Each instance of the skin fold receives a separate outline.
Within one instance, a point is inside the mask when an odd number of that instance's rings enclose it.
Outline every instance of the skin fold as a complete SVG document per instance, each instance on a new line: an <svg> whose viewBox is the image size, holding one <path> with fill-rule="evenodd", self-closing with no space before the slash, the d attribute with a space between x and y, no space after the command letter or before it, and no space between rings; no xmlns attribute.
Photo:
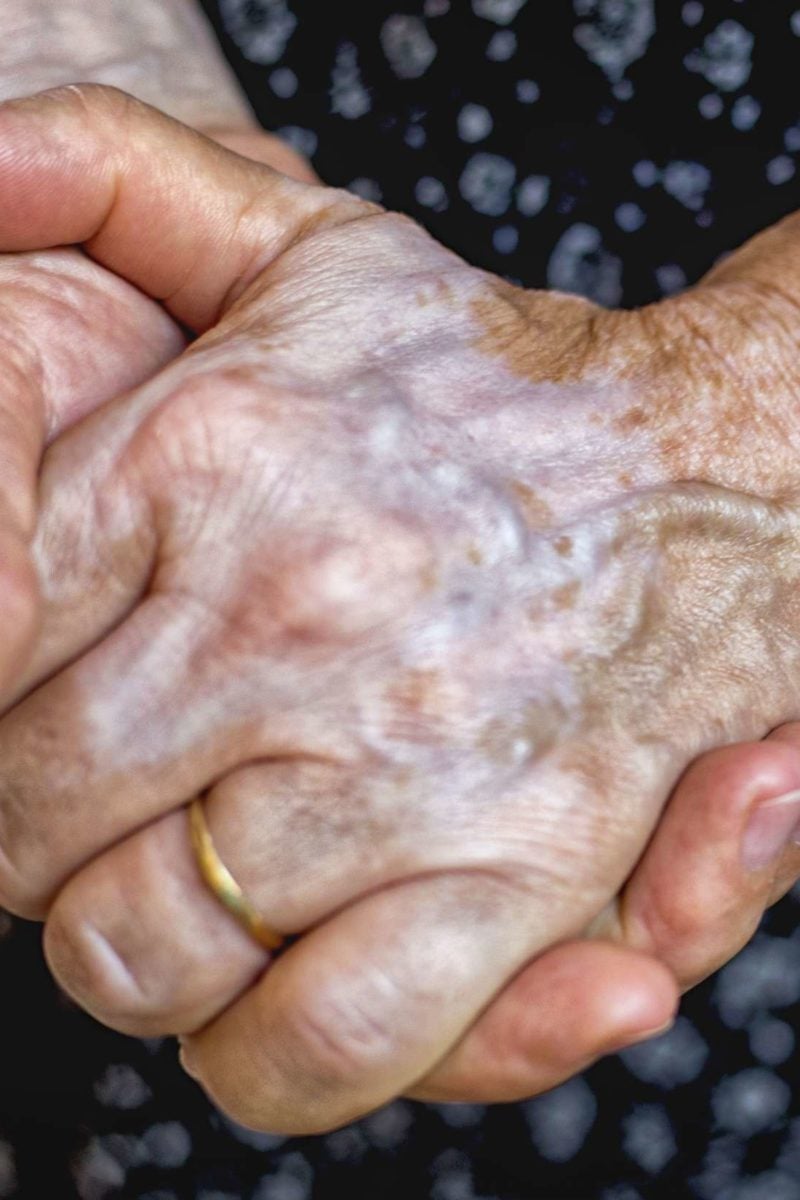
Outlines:
<svg viewBox="0 0 800 1200"><path fill-rule="evenodd" d="M608 313L575 298L517 290L460 262L410 221L338 192L289 180L232 154L113 90L74 87L0 110L1 247L17 252L74 242L203 336L157 375L80 421L49 449L41 469L32 551L42 595L40 631L1 720L0 892L11 910L47 919L47 953L58 978L91 1011L119 1029L183 1033L186 1064L239 1121L294 1133L331 1128L417 1085L536 954L593 926L656 950L635 873L620 905L613 902L645 850L671 790L694 758L721 743L758 738L796 715L798 557L792 359L796 314L789 289L770 282L792 268L793 224L759 238L692 293L638 313ZM275 928L305 935L270 966L202 889L188 847L184 803L201 791L220 853ZM715 764L736 780L735 802L709 811L731 854L754 803L798 786L792 738ZM798 866L792 850L784 862L757 874L746 901L778 893ZM658 1020L668 1019L674 1000L662 975ZM743 910L734 906L723 940L741 934ZM677 936L682 978L699 970ZM656 895L666 871L648 876Z"/></svg>

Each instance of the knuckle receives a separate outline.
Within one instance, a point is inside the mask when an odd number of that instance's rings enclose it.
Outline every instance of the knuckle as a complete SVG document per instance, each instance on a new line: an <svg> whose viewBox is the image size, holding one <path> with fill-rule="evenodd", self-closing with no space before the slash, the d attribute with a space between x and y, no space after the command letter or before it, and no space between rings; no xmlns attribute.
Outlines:
<svg viewBox="0 0 800 1200"><path fill-rule="evenodd" d="M331 536L315 538L302 550L289 558L284 569L274 574L278 620L285 629L296 634L337 638L362 634L400 616L431 586L434 574L434 555L424 536L391 520L370 520L361 523L361 529L351 528L349 537Z"/></svg>
<svg viewBox="0 0 800 1200"><path fill-rule="evenodd" d="M143 457L153 482L180 495L182 481L189 478L196 484L227 477L241 485L255 477L268 486L271 477L265 467L267 455L255 452L267 426L280 449L281 418L289 407L281 390L265 385L249 366L219 366L205 376L191 375L179 380L171 380L158 400L142 418L126 452L137 469ZM277 448L270 444L270 456Z"/></svg>
<svg viewBox="0 0 800 1200"><path fill-rule="evenodd" d="M342 995L336 986L323 985L318 991L309 985L280 1014L280 1034L276 1036L274 1008L261 1014L258 1044L279 1049L280 1062L257 1063L251 1080L243 1082L235 1051L204 1053L201 1038L199 1046L191 1036L183 1039L182 1062L218 1108L233 1120L248 1128L304 1135L323 1134L361 1116L370 1105L370 1085L388 1061L397 1057L398 1047L391 1028L349 994ZM234 1011L221 1021L236 1019Z"/></svg>
<svg viewBox="0 0 800 1200"><path fill-rule="evenodd" d="M298 1065L311 1083L315 1094L325 1096L352 1093L395 1057L398 1049L396 1034L390 1022L382 1020L379 1000L372 1007L359 997L360 988L346 989L346 995L341 995L339 986L334 985L309 992L287 1014L289 1041Z"/></svg>
<svg viewBox="0 0 800 1200"><path fill-rule="evenodd" d="M627 942L657 957L670 967L683 985L702 979L739 949L741 932L746 927L750 930L748 908L743 902L725 894L716 881L711 881L711 892L708 880L685 880L682 887L667 886L659 888L649 903L625 914L624 924ZM708 921L709 899L713 895L714 920Z"/></svg>
<svg viewBox="0 0 800 1200"><path fill-rule="evenodd" d="M697 907L693 889L682 889L674 891L668 888L660 890L653 905L648 907L643 916L642 923L646 929L648 938L657 952L668 953L693 942L697 934L703 930L708 920L703 921L702 908Z"/></svg>

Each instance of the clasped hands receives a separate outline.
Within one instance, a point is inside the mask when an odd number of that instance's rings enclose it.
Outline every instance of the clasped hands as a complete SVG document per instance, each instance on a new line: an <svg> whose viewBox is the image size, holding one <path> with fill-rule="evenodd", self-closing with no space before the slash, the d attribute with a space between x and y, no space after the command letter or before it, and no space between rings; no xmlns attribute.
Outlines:
<svg viewBox="0 0 800 1200"><path fill-rule="evenodd" d="M0 900L13 912L45 921L46 956L59 983L102 1022L134 1034L181 1034L183 1062L222 1106L243 1123L289 1133L318 1132L353 1119L400 1093L434 1099L508 1100L548 1088L604 1053L668 1024L679 992L734 954L800 870L800 733L797 728L800 643L797 368L799 230L794 218L752 241L687 294L637 312L607 312L573 296L519 290L465 264L410 221L341 192L290 179L222 147L113 89L75 86L0 106L0 223L3 386L0 395L0 584L5 622L0 730ZM271 926L298 939L272 961L205 888L190 848L185 806L199 794L221 855Z"/></svg>

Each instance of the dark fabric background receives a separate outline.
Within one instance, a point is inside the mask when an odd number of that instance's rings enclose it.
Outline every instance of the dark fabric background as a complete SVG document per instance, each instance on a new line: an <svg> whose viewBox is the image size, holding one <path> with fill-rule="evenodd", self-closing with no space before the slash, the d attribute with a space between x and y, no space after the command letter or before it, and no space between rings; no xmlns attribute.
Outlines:
<svg viewBox="0 0 800 1200"><path fill-rule="evenodd" d="M610 304L640 305L693 281L726 249L800 204L800 14L786 0L659 0L338 0L204 0L207 11L260 119L309 153L323 178L410 213L470 261L529 285L571 288ZM687 998L673 1032L610 1060L542 1098L498 1108L425 1106L399 1101L364 1121L320 1139L289 1139L251 1134L226 1122L179 1071L172 1041L137 1042L104 1030L59 997L41 961L39 928L8 919L0 927L0 1195L44 1200L115 1197L155 1200L680 1200L800 1200L800 1095L795 1034L800 1003L800 951L796 900L790 897L768 915L759 934L735 961Z"/></svg>

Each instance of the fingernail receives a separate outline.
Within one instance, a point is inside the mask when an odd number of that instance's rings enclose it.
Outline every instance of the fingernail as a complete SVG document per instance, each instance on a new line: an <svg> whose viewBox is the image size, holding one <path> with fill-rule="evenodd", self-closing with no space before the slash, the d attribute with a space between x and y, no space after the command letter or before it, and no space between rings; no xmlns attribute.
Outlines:
<svg viewBox="0 0 800 1200"><path fill-rule="evenodd" d="M800 819L800 789L762 803L751 816L743 837L741 849L741 860L746 869L752 871L761 870L774 862L784 849L797 838Z"/></svg>

